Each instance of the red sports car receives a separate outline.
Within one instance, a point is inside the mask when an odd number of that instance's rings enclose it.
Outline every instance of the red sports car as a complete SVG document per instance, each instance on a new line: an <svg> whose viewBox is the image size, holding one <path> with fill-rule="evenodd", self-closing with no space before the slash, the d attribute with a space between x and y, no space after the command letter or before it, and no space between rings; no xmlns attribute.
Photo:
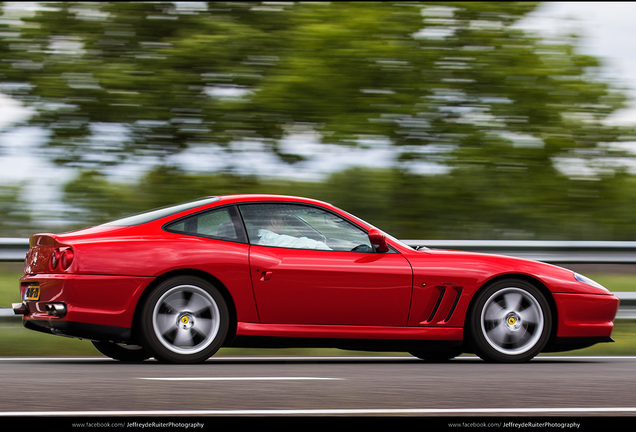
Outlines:
<svg viewBox="0 0 636 432"><path fill-rule="evenodd" d="M22 303L12 305L26 328L54 334L90 339L104 355L131 362L153 357L163 362L191 363L204 361L222 347L326 347L380 351L406 351L419 358L434 361L446 360L469 351L490 362L526 362L541 352L569 350L609 341L619 300L601 285L572 271L547 264L503 256L409 247L365 222L329 204L305 198L264 195L237 195L206 198L152 211L75 232L32 235L21 282Z"/></svg>

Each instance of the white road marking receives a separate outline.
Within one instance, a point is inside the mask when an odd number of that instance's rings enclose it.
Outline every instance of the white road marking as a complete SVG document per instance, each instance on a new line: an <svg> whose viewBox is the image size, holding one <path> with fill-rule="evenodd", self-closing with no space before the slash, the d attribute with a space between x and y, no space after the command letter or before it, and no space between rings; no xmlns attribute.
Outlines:
<svg viewBox="0 0 636 432"><path fill-rule="evenodd" d="M568 415L586 414L591 415L614 414L619 415L636 414L636 407L540 407L536 408L466 408L444 409L429 408L413 409L275 409L241 410L137 410L123 411L119 410L53 411L16 411L0 412L0 417L34 416L39 417L110 416L285 416L350 415L438 415L442 416L467 415L501 415L505 414L520 415L546 415L563 414ZM340 357L302 356L216 356L208 361L234 361L257 360L270 361L279 359L303 361L338 360L342 361L355 360L382 361L411 359L419 361L413 357L399 356L344 356ZM252 380L257 379L274 380L307 379L316 380L335 380L339 378L299 377L222 377L169 378L138 378L170 381L183 380ZM85 361L89 360L110 361L110 359L103 357L0 357L0 361ZM636 356L539 356L532 361L551 360L605 360L614 359L636 361ZM454 360L473 361L481 361L475 356L461 356Z"/></svg>
<svg viewBox="0 0 636 432"><path fill-rule="evenodd" d="M303 380L343 380L343 378L312 377L148 377L146 378L136 378L143 380L170 381L254 381L258 380L265 381Z"/></svg>
<svg viewBox="0 0 636 432"><path fill-rule="evenodd" d="M422 361L412 356L315 356L284 356L218 356L212 357L205 362L209 363L229 361L274 361L278 360L293 361L390 361L401 361L410 360L414 362ZM47 361L57 361L61 362L70 361L90 361L107 362L105 361L118 362L107 357L94 357L90 356L82 357L22 357L0 356L0 362L5 361L32 361L36 362ZM592 355L586 356L574 355L570 356L564 355L539 355L530 361L561 360L609 360L613 359L622 360L636 360L636 356L624 355L626 356L614 355ZM482 361L479 357L471 355L462 355L451 360L451 363L461 361Z"/></svg>
<svg viewBox="0 0 636 432"><path fill-rule="evenodd" d="M318 415L415 415L419 414L452 416L460 414L487 415L510 414L575 414L612 413L619 414L636 413L636 407L624 407L552 408L493 408L439 409L325 409L274 409L244 410L172 410L96 411L24 411L0 412L0 417L21 416L54 416L61 417L84 416L239 416L266 416L303 415L307 416Z"/></svg>

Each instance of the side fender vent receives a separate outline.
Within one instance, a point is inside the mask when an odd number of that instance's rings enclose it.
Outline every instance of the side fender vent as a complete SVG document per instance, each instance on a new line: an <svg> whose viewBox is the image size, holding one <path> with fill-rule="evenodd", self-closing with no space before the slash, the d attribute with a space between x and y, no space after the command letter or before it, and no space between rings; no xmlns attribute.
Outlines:
<svg viewBox="0 0 636 432"><path fill-rule="evenodd" d="M443 287L439 287L441 288L435 305L430 315L427 320L427 322L432 322L435 316L444 297L445 291L447 290Z"/></svg>
<svg viewBox="0 0 636 432"><path fill-rule="evenodd" d="M455 310L461 296L462 292L462 288L457 288L456 295L455 293L455 298L447 316L444 321L444 322L448 322L451 318Z"/></svg>
<svg viewBox="0 0 636 432"><path fill-rule="evenodd" d="M434 288L439 291L433 307L429 314L424 316L427 318L419 324L444 324L450 321L458 305L463 289L461 287L438 286ZM436 297L432 296L431 300Z"/></svg>

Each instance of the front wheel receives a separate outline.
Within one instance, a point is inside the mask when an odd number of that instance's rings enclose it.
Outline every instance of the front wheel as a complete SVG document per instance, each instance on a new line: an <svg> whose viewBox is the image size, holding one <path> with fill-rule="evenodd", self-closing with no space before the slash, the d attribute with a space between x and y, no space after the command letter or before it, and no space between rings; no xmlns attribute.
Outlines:
<svg viewBox="0 0 636 432"><path fill-rule="evenodd" d="M544 348L548 341L552 324L552 319L549 305L540 290L534 286L522 280L505 280L493 284L479 294L471 309L468 326L470 341L474 347L476 354L486 361L501 362L523 362L528 361L534 357Z"/></svg>
<svg viewBox="0 0 636 432"><path fill-rule="evenodd" d="M160 361L172 363L200 363L211 357L223 344L229 327L229 312L222 295L211 283L195 277L178 277L167 280L156 287L147 299L142 310L140 327L146 347Z"/></svg>

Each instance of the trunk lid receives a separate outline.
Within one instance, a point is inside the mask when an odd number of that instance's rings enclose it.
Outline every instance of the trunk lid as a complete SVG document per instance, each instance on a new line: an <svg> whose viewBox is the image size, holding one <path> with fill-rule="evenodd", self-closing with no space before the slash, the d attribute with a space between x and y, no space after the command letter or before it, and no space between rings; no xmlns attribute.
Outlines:
<svg viewBox="0 0 636 432"><path fill-rule="evenodd" d="M126 229L121 227L94 227L83 230L62 234L58 234L42 233L31 236L29 240L29 250L26 255L24 273L28 275L47 273L61 273L65 271L60 268L59 264L53 268L50 261L57 250L59 252L69 248L73 249L73 246L97 237Z"/></svg>

